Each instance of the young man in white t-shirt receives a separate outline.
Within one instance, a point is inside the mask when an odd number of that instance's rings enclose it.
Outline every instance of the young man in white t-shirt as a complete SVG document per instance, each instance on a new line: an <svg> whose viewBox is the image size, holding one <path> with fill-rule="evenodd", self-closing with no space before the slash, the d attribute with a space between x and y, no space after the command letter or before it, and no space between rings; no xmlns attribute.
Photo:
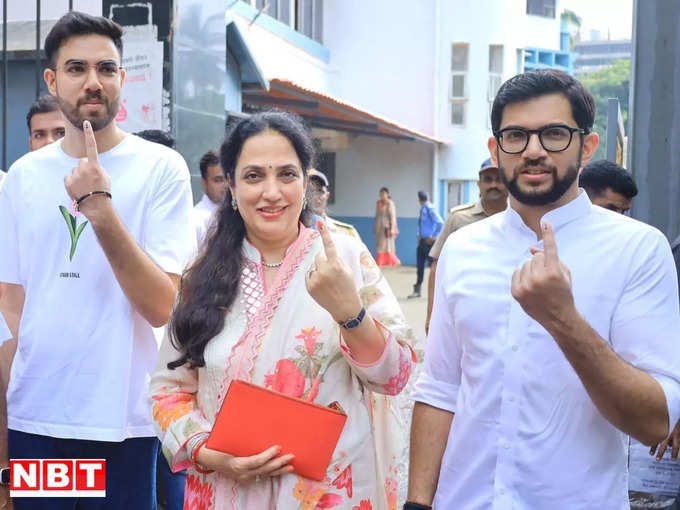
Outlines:
<svg viewBox="0 0 680 510"><path fill-rule="evenodd" d="M190 220L191 200L189 172L181 155L168 148L147 142L118 128L114 119L118 111L125 71L120 66L122 54L121 28L109 20L72 11L58 21L44 41L49 68L43 73L49 89L58 99L67 122L65 138L19 159L9 171L0 201L0 281L9 284L8 299L21 314L17 345L7 395L9 454L12 458L106 458L106 501L96 499L16 498L14 508L74 508L155 509L155 463L157 446L147 401L147 383L155 362L157 347L151 327L166 324L174 301L181 272L196 246ZM0 452L0 468L7 465L7 450Z"/></svg>

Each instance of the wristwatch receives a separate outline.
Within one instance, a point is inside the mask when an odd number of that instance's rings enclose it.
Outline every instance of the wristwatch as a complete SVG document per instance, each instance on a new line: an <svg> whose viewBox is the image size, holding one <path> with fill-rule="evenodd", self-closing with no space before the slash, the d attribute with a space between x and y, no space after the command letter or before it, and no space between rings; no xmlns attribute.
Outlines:
<svg viewBox="0 0 680 510"><path fill-rule="evenodd" d="M9 485L10 483L10 467L3 467L5 468L0 468L0 485L5 486Z"/></svg>
<svg viewBox="0 0 680 510"><path fill-rule="evenodd" d="M356 317L348 319L347 321L342 322L338 322L342 328L347 329L352 329L357 327L360 325L366 314L366 310L363 306L359 313Z"/></svg>

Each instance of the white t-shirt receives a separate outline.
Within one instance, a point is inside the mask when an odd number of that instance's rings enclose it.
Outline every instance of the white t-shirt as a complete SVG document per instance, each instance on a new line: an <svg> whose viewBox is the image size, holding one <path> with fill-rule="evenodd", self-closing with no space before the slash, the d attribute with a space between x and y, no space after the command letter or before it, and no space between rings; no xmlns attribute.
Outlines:
<svg viewBox="0 0 680 510"><path fill-rule="evenodd" d="M205 193L202 198L195 206L192 212L192 216L196 233L197 243L199 247L205 238L208 230L215 219L215 214L219 206L213 202Z"/></svg>
<svg viewBox="0 0 680 510"><path fill-rule="evenodd" d="M11 166L0 201L0 281L23 285L26 296L7 398L9 428L29 433L65 438L117 441L130 437L153 436L147 393L147 385L156 360L157 348L151 326L133 307L121 289L91 226L84 216L73 217L70 200L64 186L64 178L78 165L78 159L64 154L60 141L24 156ZM164 272L180 274L195 249L195 236L190 219L192 205L189 174L185 161L176 151L127 134L121 143L99 156L100 163L111 178L113 205L128 231L139 245ZM71 241L80 232L77 244Z"/></svg>

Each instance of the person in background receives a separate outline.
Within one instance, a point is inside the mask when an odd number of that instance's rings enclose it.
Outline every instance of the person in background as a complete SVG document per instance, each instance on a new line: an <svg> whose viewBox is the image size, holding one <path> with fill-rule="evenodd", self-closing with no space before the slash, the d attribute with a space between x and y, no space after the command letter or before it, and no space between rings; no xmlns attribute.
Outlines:
<svg viewBox="0 0 680 510"><path fill-rule="evenodd" d="M618 213L627 214L631 207L633 198L637 195L638 189L629 171L615 163L605 160L599 160L586 164L579 175L579 186L585 190L593 204L600 206Z"/></svg>
<svg viewBox="0 0 680 510"><path fill-rule="evenodd" d="M31 104L26 118L29 132L29 146L31 151L36 150L57 140L63 137L65 133L65 119L59 107L58 101L56 97L50 94L44 94Z"/></svg>
<svg viewBox="0 0 680 510"><path fill-rule="evenodd" d="M203 155L200 160L199 165L201 176L201 184L203 191L203 196L199 202L195 205L192 214L199 248L200 248L216 218L216 212L224 201L227 191L227 182L219 162L219 153L215 150L210 150Z"/></svg>
<svg viewBox="0 0 680 510"><path fill-rule="evenodd" d="M330 217L327 213L327 207L330 194L329 181L324 173L316 169L312 168L309 172L308 199L309 209L323 221L332 232L340 232L361 239L355 228L351 224L345 223Z"/></svg>
<svg viewBox="0 0 680 510"><path fill-rule="evenodd" d="M437 262L445 242L452 233L465 226L505 210L507 206L508 191L499 173L499 169L492 163L490 159L486 159L481 165L479 172L479 179L477 183L480 193L480 199L476 202L459 206L452 209L443 227L441 232L429 253L433 260L430 270L428 282L428 302L425 329L428 331L432 311Z"/></svg>
<svg viewBox="0 0 680 510"><path fill-rule="evenodd" d="M376 204L376 209L374 225L374 232L376 239L376 261L379 266L394 266L402 264L397 256L396 251L395 240L399 233L397 222L396 209L395 205L390 196L388 188L382 187L379 193L379 199Z"/></svg>
<svg viewBox="0 0 680 510"><path fill-rule="evenodd" d="M627 435L649 446L664 441L680 416L680 351L677 346L680 317L675 269L668 240L653 227L593 205L585 192L578 187L578 172L597 149L599 137L592 131L596 102L582 84L563 71L545 69L516 75L501 86L492 105L489 151L511 196L507 210L461 229L450 236L441 253L424 365L413 393L414 407L411 434L409 496L405 508L519 508L528 510L629 509Z"/></svg>
<svg viewBox="0 0 680 510"><path fill-rule="evenodd" d="M185 508L215 509L390 508L396 507L398 460L405 445L401 439L400 411L385 404L385 397L374 401L371 394L396 395L406 386L413 364L409 330L395 296L365 246L352 236L333 233L321 223L319 232L304 226L309 218L304 202L309 172L314 156L314 141L298 116L271 110L253 115L236 123L221 147L221 165L230 182L225 206L219 209L214 235L208 237L197 259L183 275L181 289L150 385L150 401L164 453L174 470L188 468ZM306 479L293 472L290 454L273 445L252 457L234 457L205 446L230 383L235 378L326 406L337 401L348 416L323 482Z"/></svg>
<svg viewBox="0 0 680 510"><path fill-rule="evenodd" d="M148 141L160 144L173 149L175 148L175 139L172 134L166 131L157 129L149 129L136 132L134 134Z"/></svg>
<svg viewBox="0 0 680 510"><path fill-rule="evenodd" d="M435 242L442 229L443 223L441 216L437 213L426 192L422 191L418 191L418 199L420 206L418 229L417 262L417 280L412 294L407 297L412 298L416 298L421 297L421 287L424 277L424 272L426 265L430 265L433 259L429 255L430 249Z"/></svg>

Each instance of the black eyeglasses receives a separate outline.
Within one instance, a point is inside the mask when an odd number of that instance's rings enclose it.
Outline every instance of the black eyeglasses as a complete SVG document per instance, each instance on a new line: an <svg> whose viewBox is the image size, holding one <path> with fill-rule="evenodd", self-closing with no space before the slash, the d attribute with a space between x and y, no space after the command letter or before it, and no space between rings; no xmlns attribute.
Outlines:
<svg viewBox="0 0 680 510"><path fill-rule="evenodd" d="M518 154L524 152L527 147L532 134L537 134L542 147L549 152L560 152L566 150L569 146L573 138L573 134L577 132L583 135L590 133L589 129L574 128L569 126L568 125L551 125L545 126L539 129L531 130L519 127L510 127L494 132L494 135L497 140L502 151L509 154Z"/></svg>

